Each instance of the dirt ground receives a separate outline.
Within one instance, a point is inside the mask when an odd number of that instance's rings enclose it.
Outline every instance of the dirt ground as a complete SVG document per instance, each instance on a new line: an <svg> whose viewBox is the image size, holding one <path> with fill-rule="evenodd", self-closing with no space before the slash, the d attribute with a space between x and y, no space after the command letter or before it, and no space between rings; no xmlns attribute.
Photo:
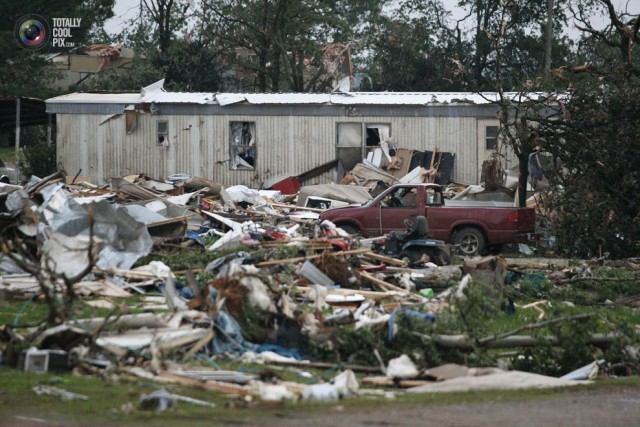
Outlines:
<svg viewBox="0 0 640 427"><path fill-rule="evenodd" d="M379 409L350 412L348 401L334 406L321 413L280 413L258 420L246 420L247 425L274 426L283 427L292 426L380 426L465 427L508 427L512 426L525 427L543 426L572 427L627 427L640 426L640 387L617 387L613 389L605 388L559 391L539 399L522 401L516 400L444 405L406 406L395 408L391 404Z"/></svg>

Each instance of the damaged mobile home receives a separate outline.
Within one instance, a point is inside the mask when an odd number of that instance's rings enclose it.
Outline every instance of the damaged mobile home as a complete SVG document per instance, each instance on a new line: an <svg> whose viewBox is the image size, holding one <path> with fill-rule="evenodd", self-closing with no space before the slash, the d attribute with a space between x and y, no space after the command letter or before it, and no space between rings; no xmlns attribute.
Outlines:
<svg viewBox="0 0 640 427"><path fill-rule="evenodd" d="M164 92L161 81L136 93L74 93L47 100L47 112L56 114L57 159L67 171L80 172L95 182L104 182L110 177L143 172L149 176L161 179L177 174L204 177L226 185L242 184L254 188L264 188L289 177L304 176L306 185L338 181L383 140L391 146L421 152L432 150L449 155L451 181L472 184L480 182L482 163L499 149L505 157L505 170L515 165L512 155L498 145L497 93L361 93L293 94L178 93Z"/></svg>

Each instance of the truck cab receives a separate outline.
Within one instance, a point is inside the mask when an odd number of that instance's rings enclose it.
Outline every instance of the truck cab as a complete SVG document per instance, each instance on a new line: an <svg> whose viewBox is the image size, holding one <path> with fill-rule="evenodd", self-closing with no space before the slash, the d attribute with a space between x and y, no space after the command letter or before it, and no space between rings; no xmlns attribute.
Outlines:
<svg viewBox="0 0 640 427"><path fill-rule="evenodd" d="M428 220L429 233L436 239L457 245L463 255L476 255L487 251L492 246L497 246L508 243L525 243L535 238L535 211L531 208L474 206L471 204L463 207L459 204L447 206L440 186L436 184L398 184L389 188L375 198L361 206L351 206L327 210L320 215L321 220L328 220L352 234L359 233L365 236L380 236L395 230L405 229L404 221L418 215L424 216Z"/></svg>

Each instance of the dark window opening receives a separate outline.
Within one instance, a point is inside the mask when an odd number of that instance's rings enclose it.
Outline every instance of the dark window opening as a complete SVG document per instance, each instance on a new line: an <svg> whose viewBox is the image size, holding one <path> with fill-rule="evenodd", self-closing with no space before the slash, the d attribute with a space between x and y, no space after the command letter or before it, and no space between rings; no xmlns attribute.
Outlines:
<svg viewBox="0 0 640 427"><path fill-rule="evenodd" d="M230 122L230 167L234 170L254 170L256 162L255 122Z"/></svg>
<svg viewBox="0 0 640 427"><path fill-rule="evenodd" d="M166 121L158 121L157 124L157 143L160 145L164 145L168 144L168 122Z"/></svg>
<svg viewBox="0 0 640 427"><path fill-rule="evenodd" d="M496 150L498 147L498 126L485 126L485 150Z"/></svg>
<svg viewBox="0 0 640 427"><path fill-rule="evenodd" d="M375 146L379 146L380 144L380 137L379 132L377 128L367 128L366 146L368 147Z"/></svg>

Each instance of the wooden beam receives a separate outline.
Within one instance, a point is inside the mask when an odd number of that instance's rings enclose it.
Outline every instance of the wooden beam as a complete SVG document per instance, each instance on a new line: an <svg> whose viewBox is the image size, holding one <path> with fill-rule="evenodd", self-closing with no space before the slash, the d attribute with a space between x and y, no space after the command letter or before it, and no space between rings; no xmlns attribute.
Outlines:
<svg viewBox="0 0 640 427"><path fill-rule="evenodd" d="M389 257L371 252L368 252L363 255L367 258L382 262L386 264L395 266L400 267L405 267L408 265L405 261Z"/></svg>
<svg viewBox="0 0 640 427"><path fill-rule="evenodd" d="M369 273L365 271L360 271L361 277L362 277L371 282L377 285L383 289L388 290L397 291L406 293L409 292L405 289L392 284L386 282L377 278Z"/></svg>
<svg viewBox="0 0 640 427"><path fill-rule="evenodd" d="M385 292L373 291L350 289L329 289L328 295L340 295L344 296L357 295L361 295L367 298L375 300L379 300L387 298L397 297L397 294L394 292ZM304 295L308 294L312 288L310 287L299 286L295 288L298 292Z"/></svg>
<svg viewBox="0 0 640 427"><path fill-rule="evenodd" d="M256 267L262 267L274 265L278 265L303 261L317 258L324 255L322 254L309 256L284 259L268 260L255 264ZM329 252L327 256L353 255L366 253L370 250L367 249L354 249L356 250L333 252Z"/></svg>

